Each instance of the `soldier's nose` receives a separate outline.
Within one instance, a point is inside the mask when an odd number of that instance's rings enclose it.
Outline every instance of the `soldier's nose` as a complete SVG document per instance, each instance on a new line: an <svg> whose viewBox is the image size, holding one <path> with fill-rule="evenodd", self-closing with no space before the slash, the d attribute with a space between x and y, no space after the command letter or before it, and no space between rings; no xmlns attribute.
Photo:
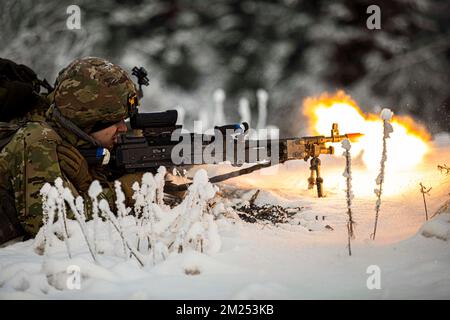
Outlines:
<svg viewBox="0 0 450 320"><path fill-rule="evenodd" d="M124 120L120 121L117 125L117 130L120 132L125 132L127 131L127 127L125 121Z"/></svg>

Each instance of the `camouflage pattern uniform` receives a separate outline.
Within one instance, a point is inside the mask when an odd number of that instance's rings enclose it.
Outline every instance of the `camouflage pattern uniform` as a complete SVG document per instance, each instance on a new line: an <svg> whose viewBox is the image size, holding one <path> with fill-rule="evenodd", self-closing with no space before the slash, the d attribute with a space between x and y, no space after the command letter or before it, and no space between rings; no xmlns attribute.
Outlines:
<svg viewBox="0 0 450 320"><path fill-rule="evenodd" d="M88 134L107 127L124 119L129 116L129 99L136 96L136 89L132 81L123 69L107 61L97 58L84 58L73 62L59 73L56 83L55 90L49 97L53 103L48 110L45 121L42 117L30 118L28 122L18 130L12 139L5 147L0 154L0 172L7 173L0 176L0 183L14 193L16 208L19 220L26 232L34 236L42 225L42 206L40 194L40 190L46 182L53 183L57 177L61 177L65 185L70 188L75 196L80 195L85 199L85 204L89 198L87 194L78 192L74 185L62 170L59 161L57 147L62 143L77 147L89 146L89 142L84 140L69 130L53 116L56 107L65 118L71 120L77 127ZM104 188L101 197L107 199L111 207L114 207L115 195L113 186L99 168L88 168L93 179L98 179Z"/></svg>

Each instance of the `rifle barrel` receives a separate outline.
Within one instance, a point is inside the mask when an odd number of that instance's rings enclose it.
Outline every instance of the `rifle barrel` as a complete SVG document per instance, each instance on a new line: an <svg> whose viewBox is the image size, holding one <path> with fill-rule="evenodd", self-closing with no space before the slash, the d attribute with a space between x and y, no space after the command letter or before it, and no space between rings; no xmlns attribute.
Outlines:
<svg viewBox="0 0 450 320"><path fill-rule="evenodd" d="M358 139L364 135L365 134L357 133L349 133L345 135L350 141L353 141Z"/></svg>

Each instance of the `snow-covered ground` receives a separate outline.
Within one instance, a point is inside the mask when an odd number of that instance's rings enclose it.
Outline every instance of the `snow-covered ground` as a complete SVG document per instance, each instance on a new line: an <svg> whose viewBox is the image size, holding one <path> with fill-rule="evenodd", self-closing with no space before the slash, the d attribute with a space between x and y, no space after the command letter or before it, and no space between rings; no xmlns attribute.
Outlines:
<svg viewBox="0 0 450 320"><path fill-rule="evenodd" d="M376 174L368 173L356 159L353 168L353 212L356 223L355 238L352 242L352 256L348 255L347 245L346 208L343 172L344 157L323 158L322 171L326 198L317 198L314 190L306 190L309 165L299 161L280 166L275 174L267 171L233 179L221 185L219 193L226 207L250 199L257 189L261 190L254 203L258 205L269 203L302 208L290 223L276 226L258 223L252 224L241 221L231 214L225 214L215 221L219 230L221 246L219 251L209 254L186 249L182 254L173 253L164 261L142 267L133 259L125 259L111 249L108 254L99 255L99 264L94 263L80 234L76 232L72 243L72 259L68 259L64 244L56 248L50 258L37 254L33 240L0 248L0 299L255 299L399 299L450 299L450 208L426 223L422 197L419 191L419 182L432 189L426 200L430 216L449 199L450 175L441 174L436 168L438 164L450 163L450 140L442 137L415 172L387 172L382 200L376 240L369 240L373 228L375 200L374 190ZM71 290L66 287L67 269L71 265L78 266L82 274L80 289ZM218 168L207 168L212 174Z"/></svg>

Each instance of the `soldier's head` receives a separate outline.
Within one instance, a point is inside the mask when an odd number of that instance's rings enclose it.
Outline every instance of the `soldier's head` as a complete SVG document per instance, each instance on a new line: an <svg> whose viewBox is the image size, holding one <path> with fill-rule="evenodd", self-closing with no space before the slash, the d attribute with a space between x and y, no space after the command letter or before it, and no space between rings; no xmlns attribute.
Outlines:
<svg viewBox="0 0 450 320"><path fill-rule="evenodd" d="M119 133L126 131L124 120L130 116L137 103L137 92L134 84L124 69L101 58L89 57L75 60L59 73L56 82L54 94L54 103L64 117L70 120L79 128L96 139L105 147L112 147Z"/></svg>

